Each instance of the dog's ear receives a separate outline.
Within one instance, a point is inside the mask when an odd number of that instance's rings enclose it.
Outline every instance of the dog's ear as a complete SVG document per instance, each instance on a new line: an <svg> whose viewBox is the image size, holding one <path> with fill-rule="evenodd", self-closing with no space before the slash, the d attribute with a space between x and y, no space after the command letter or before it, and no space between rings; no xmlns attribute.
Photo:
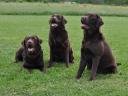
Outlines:
<svg viewBox="0 0 128 96"><path fill-rule="evenodd" d="M98 19L97 23L97 27L99 27L103 25L104 23L102 20L102 18L100 16L96 15L97 17L97 21Z"/></svg>
<svg viewBox="0 0 128 96"><path fill-rule="evenodd" d="M104 23L102 19L103 18L99 18L99 24L101 27Z"/></svg>
<svg viewBox="0 0 128 96"><path fill-rule="evenodd" d="M25 44L25 41L24 39L21 43L24 47Z"/></svg>
<svg viewBox="0 0 128 96"><path fill-rule="evenodd" d="M25 43L27 38L28 38L27 35L21 43L23 47L24 46L25 48Z"/></svg>
<svg viewBox="0 0 128 96"><path fill-rule="evenodd" d="M39 40L40 45L43 41L42 39L39 39Z"/></svg>
<svg viewBox="0 0 128 96"><path fill-rule="evenodd" d="M42 42L41 38L40 40L38 36L34 36L34 37L37 41L37 43L38 41L40 45Z"/></svg>
<svg viewBox="0 0 128 96"><path fill-rule="evenodd" d="M67 20L63 17L65 16L61 16L61 19L63 24L67 24Z"/></svg>

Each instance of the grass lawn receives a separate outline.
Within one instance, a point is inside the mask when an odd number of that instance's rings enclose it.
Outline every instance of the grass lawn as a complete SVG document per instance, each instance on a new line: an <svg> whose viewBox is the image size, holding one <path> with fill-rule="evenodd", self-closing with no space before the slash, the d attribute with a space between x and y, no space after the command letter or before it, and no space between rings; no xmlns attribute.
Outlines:
<svg viewBox="0 0 128 96"><path fill-rule="evenodd" d="M103 33L112 49L118 63L119 61L121 64L118 68L118 72L117 74L105 75L97 75L97 79L94 81L88 81L89 76L90 72L86 70L81 78L78 82L75 78L76 73L78 69L80 58L80 52L81 42L83 35L83 33L80 27L80 16L66 16L68 23L66 27L69 33L70 42L74 52L75 62L74 64L69 67L71 68L66 68L64 64L57 64L53 67L49 69L48 69L46 74L40 72L40 71L36 70L31 74L30 74L25 70L19 72L20 68L20 62L19 64L15 64L13 63L16 50L21 46L21 42L26 35L35 34L36 34L41 38L43 39L43 43L42 46L44 50L44 58L46 65L47 63L49 58L48 35L49 30L48 21L50 16L44 16L22 15L9 15L11 16L5 15L0 15L0 96L128 96L128 54L127 56L128 50L128 17L108 17L104 16L103 19L104 23L105 23L102 28Z"/></svg>
<svg viewBox="0 0 128 96"><path fill-rule="evenodd" d="M42 3L24 3L26 2L22 3L4 3L0 2L0 14L9 14L13 15L17 14L18 15L22 14L27 15L25 14L34 15L47 15L55 13L58 13L66 15L81 15L91 13L96 13L101 15L114 16L112 15L121 16L128 16L128 6L118 6L106 5L102 5L86 4L70 4L58 3L60 4L56 3L50 3L46 4Z"/></svg>

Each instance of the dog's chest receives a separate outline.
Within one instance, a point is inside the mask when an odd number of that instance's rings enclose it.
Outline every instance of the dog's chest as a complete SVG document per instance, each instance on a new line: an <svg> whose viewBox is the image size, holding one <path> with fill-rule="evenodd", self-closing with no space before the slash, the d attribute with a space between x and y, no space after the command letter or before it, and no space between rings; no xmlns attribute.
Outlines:
<svg viewBox="0 0 128 96"><path fill-rule="evenodd" d="M63 37L59 36L56 36L54 40L55 40L56 44L57 42L60 43L58 42L63 42Z"/></svg>
<svg viewBox="0 0 128 96"><path fill-rule="evenodd" d="M89 41L88 40L85 44L85 48L90 48L88 49L92 48L95 48L97 45L97 43Z"/></svg>
<svg viewBox="0 0 128 96"><path fill-rule="evenodd" d="M89 41L83 41L82 43L82 47L86 49L95 48L97 45L97 43Z"/></svg>
<svg viewBox="0 0 128 96"><path fill-rule="evenodd" d="M102 54L104 49L103 46L103 42L99 41L88 41L83 44L83 48L86 50L88 50L93 54L97 55L101 55Z"/></svg>
<svg viewBox="0 0 128 96"><path fill-rule="evenodd" d="M64 45L65 41L65 38L62 36L57 36L55 37L54 38L54 42L55 46L60 46Z"/></svg>

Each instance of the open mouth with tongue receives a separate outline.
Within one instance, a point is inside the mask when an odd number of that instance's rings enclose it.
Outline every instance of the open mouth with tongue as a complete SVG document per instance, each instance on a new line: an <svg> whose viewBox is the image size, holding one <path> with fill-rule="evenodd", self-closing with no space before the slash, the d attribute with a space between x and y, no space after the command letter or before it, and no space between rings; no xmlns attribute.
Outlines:
<svg viewBox="0 0 128 96"><path fill-rule="evenodd" d="M56 27L59 25L55 23L54 23L52 25L51 23L51 27L57 28Z"/></svg>
<svg viewBox="0 0 128 96"><path fill-rule="evenodd" d="M33 48L28 48L28 53L32 55L34 53L35 49Z"/></svg>
<svg viewBox="0 0 128 96"><path fill-rule="evenodd" d="M81 28L84 29L89 29L90 28L88 24L88 17L87 16L83 16L82 18L81 16Z"/></svg>
<svg viewBox="0 0 128 96"><path fill-rule="evenodd" d="M58 27L59 19L58 21L57 17L53 16L55 17L51 17L50 24L52 28L54 28Z"/></svg>
<svg viewBox="0 0 128 96"><path fill-rule="evenodd" d="M35 50L35 49L34 45L35 47L34 40L30 39L29 39L26 44L27 46L27 50L29 55L30 55L34 54Z"/></svg>

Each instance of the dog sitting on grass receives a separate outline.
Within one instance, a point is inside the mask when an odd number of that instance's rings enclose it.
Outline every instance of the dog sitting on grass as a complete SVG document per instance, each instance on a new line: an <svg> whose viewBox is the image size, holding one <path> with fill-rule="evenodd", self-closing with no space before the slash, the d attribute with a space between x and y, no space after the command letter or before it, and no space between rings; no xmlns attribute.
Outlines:
<svg viewBox="0 0 128 96"><path fill-rule="evenodd" d="M100 16L93 14L89 14L91 15L83 16L81 19L82 26L81 26L84 31L84 37L82 42L80 64L77 74L76 78L79 79L81 76L86 66L87 66L87 69L91 69L91 74L89 80L95 80L96 78L96 73L105 73L103 74L111 73L115 73L117 70L117 65L113 56L110 48L105 40L103 35L100 30L100 28L103 24L103 22Z"/></svg>
<svg viewBox="0 0 128 96"><path fill-rule="evenodd" d="M22 42L22 47L16 52L15 61L17 62L21 61L22 62L23 60L23 67L26 68L31 74L32 69L39 69L41 71L45 71L44 68L43 52L43 50L41 48L41 46L42 40L40 39L36 36L27 36Z"/></svg>
<svg viewBox="0 0 128 96"><path fill-rule="evenodd" d="M68 34L65 28L65 24L67 23L66 19L63 16L59 15L54 15L52 16L51 17L49 22L50 26L49 38L50 54L50 58L48 67L54 66L53 65L53 63L56 62L64 62L66 63L66 67L69 67L69 63L73 63L73 58L74 60L72 48L70 47L70 43L68 38Z"/></svg>

